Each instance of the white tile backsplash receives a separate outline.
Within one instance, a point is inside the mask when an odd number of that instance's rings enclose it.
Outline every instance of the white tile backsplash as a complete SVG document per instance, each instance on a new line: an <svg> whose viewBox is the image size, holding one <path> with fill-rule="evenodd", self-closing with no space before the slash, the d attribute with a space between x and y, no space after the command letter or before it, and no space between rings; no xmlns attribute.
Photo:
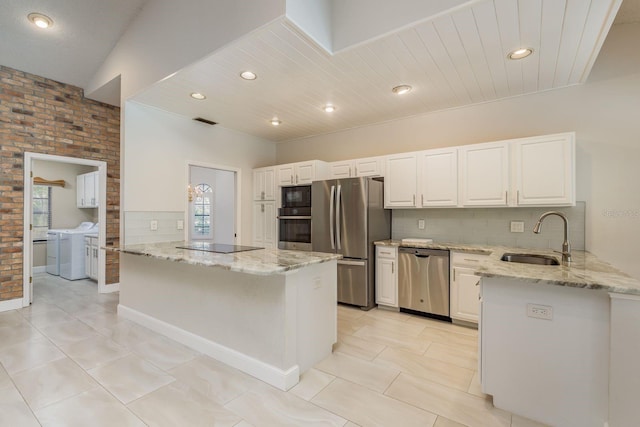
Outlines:
<svg viewBox="0 0 640 427"><path fill-rule="evenodd" d="M185 230L177 230L177 220L185 220L185 215L183 211L176 212L142 211L124 211L124 244L154 243L168 241L180 241L184 240ZM158 223L158 230L151 231L150 222L155 219Z"/></svg>
<svg viewBox="0 0 640 427"><path fill-rule="evenodd" d="M412 237L421 238L429 238L442 242L499 245L528 248L560 250L563 240L563 221L557 217L549 217L544 220L541 234L534 234L532 230L541 214L551 210L562 212L567 216L569 223L569 240L574 250L585 250L585 202L577 202L576 207L542 208L485 208L475 209L471 208L455 209L394 209L392 217L392 238L399 239ZM510 232L510 221L524 221L524 233ZM418 219L424 219L426 223L425 230L418 229Z"/></svg>

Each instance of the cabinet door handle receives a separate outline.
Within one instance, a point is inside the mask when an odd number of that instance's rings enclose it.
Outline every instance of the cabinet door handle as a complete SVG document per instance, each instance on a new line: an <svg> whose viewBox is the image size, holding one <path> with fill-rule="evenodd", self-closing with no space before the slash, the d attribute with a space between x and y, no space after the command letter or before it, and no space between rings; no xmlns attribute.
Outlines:
<svg viewBox="0 0 640 427"><path fill-rule="evenodd" d="M421 194L421 206L424 206L424 196L425 195Z"/></svg>
<svg viewBox="0 0 640 427"><path fill-rule="evenodd" d="M505 191L505 204L508 205L508 191Z"/></svg>
<svg viewBox="0 0 640 427"><path fill-rule="evenodd" d="M413 206L417 205L416 204L416 197L414 193L413 198Z"/></svg>
<svg viewBox="0 0 640 427"><path fill-rule="evenodd" d="M296 184L299 183L299 176L300 175L296 174Z"/></svg>
<svg viewBox="0 0 640 427"><path fill-rule="evenodd" d="M86 247L86 255L89 256L89 247Z"/></svg>
<svg viewBox="0 0 640 427"><path fill-rule="evenodd" d="M394 274L394 264L396 264L392 261L391 265L392 267L392 274Z"/></svg>
<svg viewBox="0 0 640 427"><path fill-rule="evenodd" d="M380 251L380 254L389 255L391 255L391 252Z"/></svg>
<svg viewBox="0 0 640 427"><path fill-rule="evenodd" d="M293 184L293 175L290 175L290 183Z"/></svg>
<svg viewBox="0 0 640 427"><path fill-rule="evenodd" d="M464 258L464 261L473 262L478 262L481 260L474 259L470 259Z"/></svg>
<svg viewBox="0 0 640 427"><path fill-rule="evenodd" d="M455 282L456 280L456 269L453 269L453 280L451 281Z"/></svg>
<svg viewBox="0 0 640 427"><path fill-rule="evenodd" d="M261 204L261 212L264 213L265 211L265 209L264 204Z"/></svg>
<svg viewBox="0 0 640 427"><path fill-rule="evenodd" d="M519 204L520 199L519 198L519 190L517 190L517 203Z"/></svg>
<svg viewBox="0 0 640 427"><path fill-rule="evenodd" d="M357 167L356 165L354 168L355 169L355 173L354 176L358 176Z"/></svg>
<svg viewBox="0 0 640 427"><path fill-rule="evenodd" d="M265 193L263 190L261 193L261 199L264 200L265 198Z"/></svg>

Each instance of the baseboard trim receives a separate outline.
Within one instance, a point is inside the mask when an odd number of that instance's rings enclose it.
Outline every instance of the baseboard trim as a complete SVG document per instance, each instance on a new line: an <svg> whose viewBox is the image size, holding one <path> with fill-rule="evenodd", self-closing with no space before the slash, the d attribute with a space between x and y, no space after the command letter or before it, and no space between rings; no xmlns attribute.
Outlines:
<svg viewBox="0 0 640 427"><path fill-rule="evenodd" d="M287 370L283 370L269 364L256 359L187 331L123 305L118 304L118 315L139 324L226 364L242 371L282 390L286 391L298 383L300 374L298 365L293 366Z"/></svg>
<svg viewBox="0 0 640 427"><path fill-rule="evenodd" d="M0 301L0 312L8 311L22 308L23 306L23 298L18 298L16 299L8 300L4 301Z"/></svg>
<svg viewBox="0 0 640 427"><path fill-rule="evenodd" d="M100 286L99 292L104 294L107 293L119 292L120 287L120 283L116 283L112 284L107 284L101 287Z"/></svg>
<svg viewBox="0 0 640 427"><path fill-rule="evenodd" d="M32 268L32 273L35 274L46 273L46 266L38 266Z"/></svg>

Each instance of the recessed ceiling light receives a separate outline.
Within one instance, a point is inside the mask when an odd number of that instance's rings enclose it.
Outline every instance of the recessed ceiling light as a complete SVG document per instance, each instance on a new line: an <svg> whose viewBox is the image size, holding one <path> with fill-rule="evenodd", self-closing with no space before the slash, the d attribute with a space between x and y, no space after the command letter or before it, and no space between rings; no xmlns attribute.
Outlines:
<svg viewBox="0 0 640 427"><path fill-rule="evenodd" d="M401 95L405 94L411 91L412 89L412 87L408 85L400 85L393 88L392 91L394 94Z"/></svg>
<svg viewBox="0 0 640 427"><path fill-rule="evenodd" d="M245 79L246 80L253 80L257 79L257 75L254 73L250 71L244 71L240 73L241 78Z"/></svg>
<svg viewBox="0 0 640 427"><path fill-rule="evenodd" d="M193 93L191 93L190 96L194 99L198 100L202 100L206 99L206 96L204 94L195 92Z"/></svg>
<svg viewBox="0 0 640 427"><path fill-rule="evenodd" d="M331 113L335 111L336 109L336 107L334 105L330 104L326 104L323 108L324 111L328 113Z"/></svg>
<svg viewBox="0 0 640 427"><path fill-rule="evenodd" d="M283 122L280 120L276 117L275 117L269 122L274 126L278 126Z"/></svg>
<svg viewBox="0 0 640 427"><path fill-rule="evenodd" d="M527 57L533 53L533 49L529 48L520 48L509 53L508 56L509 59L514 60L522 59L526 57Z"/></svg>
<svg viewBox="0 0 640 427"><path fill-rule="evenodd" d="M53 20L47 16L39 13L30 13L28 16L28 20L34 24L38 27L44 29L51 27L53 24Z"/></svg>

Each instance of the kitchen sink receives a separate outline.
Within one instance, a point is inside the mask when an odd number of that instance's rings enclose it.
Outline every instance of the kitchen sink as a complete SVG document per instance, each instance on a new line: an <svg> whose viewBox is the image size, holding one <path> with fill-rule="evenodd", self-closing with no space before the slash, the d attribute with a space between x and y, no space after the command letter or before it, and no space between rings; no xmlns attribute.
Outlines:
<svg viewBox="0 0 640 427"><path fill-rule="evenodd" d="M501 257L501 261L523 263L529 264L544 265L551 265L556 266L561 264L558 261L555 257L546 255L530 254L506 253Z"/></svg>

